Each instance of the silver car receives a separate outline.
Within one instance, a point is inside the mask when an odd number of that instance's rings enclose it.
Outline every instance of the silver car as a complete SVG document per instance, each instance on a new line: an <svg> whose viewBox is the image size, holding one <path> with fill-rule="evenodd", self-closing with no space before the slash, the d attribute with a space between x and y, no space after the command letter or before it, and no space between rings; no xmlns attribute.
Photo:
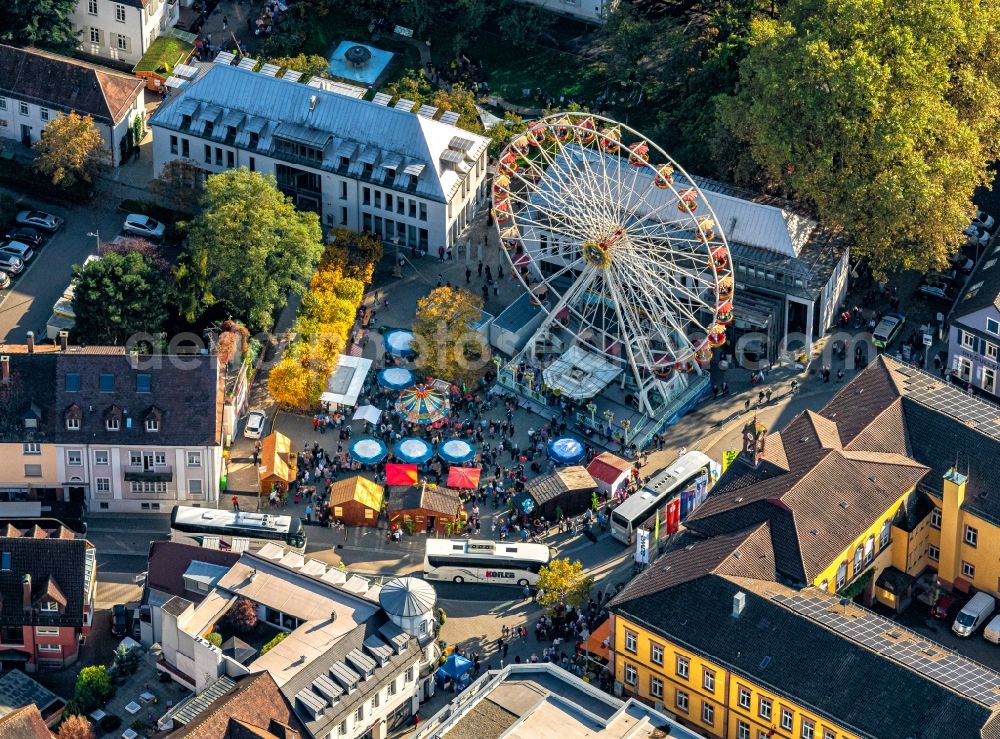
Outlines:
<svg viewBox="0 0 1000 739"><path fill-rule="evenodd" d="M28 245L21 242L10 239L0 240L0 253L12 255L18 257L24 262L30 261L34 254L32 248Z"/></svg>
<svg viewBox="0 0 1000 739"><path fill-rule="evenodd" d="M22 272L24 268L24 264L21 259L11 254L0 253L0 270L12 274L18 274Z"/></svg>
<svg viewBox="0 0 1000 739"><path fill-rule="evenodd" d="M39 210L26 210L18 213L15 219L17 223L35 228L39 228L50 232L54 232L60 228L64 221L62 218Z"/></svg>
<svg viewBox="0 0 1000 739"><path fill-rule="evenodd" d="M123 225L123 230L129 233L149 239L158 240L163 237L165 230L164 224L148 216L140 214L128 214Z"/></svg>

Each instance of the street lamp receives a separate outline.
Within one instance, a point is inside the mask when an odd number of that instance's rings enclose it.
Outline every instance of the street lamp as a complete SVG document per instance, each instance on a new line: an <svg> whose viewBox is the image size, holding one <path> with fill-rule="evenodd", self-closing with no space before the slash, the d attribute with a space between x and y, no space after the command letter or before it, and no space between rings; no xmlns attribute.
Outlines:
<svg viewBox="0 0 1000 739"><path fill-rule="evenodd" d="M87 236L95 238L97 249L99 250L101 243L99 229L95 229L95 231L89 232L88 231Z"/></svg>

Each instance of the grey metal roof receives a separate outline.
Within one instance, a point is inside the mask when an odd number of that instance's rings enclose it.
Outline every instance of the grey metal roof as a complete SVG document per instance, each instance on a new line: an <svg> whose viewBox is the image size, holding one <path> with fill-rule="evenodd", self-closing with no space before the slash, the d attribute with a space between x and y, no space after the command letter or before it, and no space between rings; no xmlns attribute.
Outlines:
<svg viewBox="0 0 1000 739"><path fill-rule="evenodd" d="M405 649L409 641L410 637L402 629L392 622L388 620L379 630L379 635L388 641L398 653Z"/></svg>
<svg viewBox="0 0 1000 739"><path fill-rule="evenodd" d="M379 92L374 95L372 102L379 105L386 106L391 100L391 95L381 92Z"/></svg>
<svg viewBox="0 0 1000 739"><path fill-rule="evenodd" d="M389 169L393 170L398 168L402 162L402 158L397 154L390 154L384 158L380 166L385 169Z"/></svg>
<svg viewBox="0 0 1000 739"><path fill-rule="evenodd" d="M441 160L456 164L464 162L465 156L461 151L450 149L442 152Z"/></svg>
<svg viewBox="0 0 1000 739"><path fill-rule="evenodd" d="M343 695L345 691L343 687L334 681L327 675L319 675L312 683L312 690L322 696L333 702L337 701Z"/></svg>
<svg viewBox="0 0 1000 739"><path fill-rule="evenodd" d="M383 664L394 655L394 649L377 636L373 635L365 639L363 643L364 649L381 664Z"/></svg>
<svg viewBox="0 0 1000 739"><path fill-rule="evenodd" d="M413 577L402 577L392 580L384 585L379 595L379 604L389 615L404 617L421 616L431 611L436 603L436 594L432 585L421 579Z"/></svg>
<svg viewBox="0 0 1000 739"><path fill-rule="evenodd" d="M347 661L353 666L366 676L376 668L377 664L374 659L365 654L358 649L352 649L346 656Z"/></svg>
<svg viewBox="0 0 1000 739"><path fill-rule="evenodd" d="M304 73L296 70L287 69L282 76L282 78L288 81L295 82L299 82Z"/></svg>
<svg viewBox="0 0 1000 739"><path fill-rule="evenodd" d="M172 717L177 723L185 725L191 722L212 705L217 700L231 691L236 687L235 681L226 676L222 676L204 689L201 693L191 696L180 703L168 712L168 716Z"/></svg>
<svg viewBox="0 0 1000 739"><path fill-rule="evenodd" d="M334 662L329 668L329 674L341 685L348 691L355 689L361 678L358 674L343 662Z"/></svg>
<svg viewBox="0 0 1000 739"><path fill-rule="evenodd" d="M330 132L316 129L311 127L287 122L281 122L274 131L274 136L321 149L325 147L333 137Z"/></svg>
<svg viewBox="0 0 1000 739"><path fill-rule="evenodd" d="M407 112L411 112L416 104L413 100L402 98L397 101L393 107L395 109Z"/></svg>
<svg viewBox="0 0 1000 739"><path fill-rule="evenodd" d="M280 69L280 67L276 65L270 63L266 63L262 65L259 73L268 76L275 76Z"/></svg>
<svg viewBox="0 0 1000 739"><path fill-rule="evenodd" d="M379 148L372 146L368 146L358 156L358 161L367 164L374 164L380 152Z"/></svg>
<svg viewBox="0 0 1000 739"><path fill-rule="evenodd" d="M227 112L222 119L222 125L237 127L244 121L245 115L242 111L232 110Z"/></svg>

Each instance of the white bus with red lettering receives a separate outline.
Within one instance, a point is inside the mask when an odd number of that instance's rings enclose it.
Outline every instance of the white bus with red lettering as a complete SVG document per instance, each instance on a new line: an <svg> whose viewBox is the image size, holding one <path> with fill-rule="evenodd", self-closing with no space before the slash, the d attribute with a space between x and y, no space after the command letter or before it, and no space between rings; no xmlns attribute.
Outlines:
<svg viewBox="0 0 1000 739"><path fill-rule="evenodd" d="M443 539L427 539L424 563L425 579L459 582L494 583L523 586L537 584L541 567L549 563L551 554L548 546L540 544L497 542L485 540Z"/></svg>

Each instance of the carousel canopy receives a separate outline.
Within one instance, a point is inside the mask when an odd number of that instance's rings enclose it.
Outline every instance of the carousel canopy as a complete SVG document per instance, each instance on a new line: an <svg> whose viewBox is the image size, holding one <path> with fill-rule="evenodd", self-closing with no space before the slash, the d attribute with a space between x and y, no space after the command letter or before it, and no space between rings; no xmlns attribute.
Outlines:
<svg viewBox="0 0 1000 739"><path fill-rule="evenodd" d="M386 352L403 357L411 357L416 355L411 346L414 339L414 335L412 331L405 329L391 329L384 334L384 341Z"/></svg>
<svg viewBox="0 0 1000 739"><path fill-rule="evenodd" d="M420 438L414 437L408 437L402 439L394 445L393 451L397 459L405 463L419 464L427 461L433 455L433 448L428 442Z"/></svg>
<svg viewBox="0 0 1000 739"><path fill-rule="evenodd" d="M449 439L437 445L437 454L440 459L451 464L463 464L474 459L476 454L476 447L463 439Z"/></svg>
<svg viewBox="0 0 1000 739"><path fill-rule="evenodd" d="M426 424L435 422L447 415L449 408L449 401L445 392L426 385L418 385L402 391L396 405L396 409L403 415L404 419L412 423Z"/></svg>
<svg viewBox="0 0 1000 739"><path fill-rule="evenodd" d="M581 441L573 437L566 436L553 439L548 443L547 451L550 458L558 464L567 465L573 465L578 463L583 460L586 455L586 447Z"/></svg>
<svg viewBox="0 0 1000 739"><path fill-rule="evenodd" d="M413 386L416 382L416 378L414 374L411 370L401 367L389 367L380 371L377 376L377 380L380 385L391 390L401 390Z"/></svg>
<svg viewBox="0 0 1000 739"><path fill-rule="evenodd" d="M375 464L383 460L386 456L388 452L387 446L380 440L372 437L362 437L353 441L348 448L349 453L351 457L364 464Z"/></svg>
<svg viewBox="0 0 1000 739"><path fill-rule="evenodd" d="M548 367L543 370L543 378L545 385L551 389L560 391L565 396L576 399L586 399L594 397L621 374L622 368L609 362L599 355L584 350L577 346L571 346L568 350Z"/></svg>

